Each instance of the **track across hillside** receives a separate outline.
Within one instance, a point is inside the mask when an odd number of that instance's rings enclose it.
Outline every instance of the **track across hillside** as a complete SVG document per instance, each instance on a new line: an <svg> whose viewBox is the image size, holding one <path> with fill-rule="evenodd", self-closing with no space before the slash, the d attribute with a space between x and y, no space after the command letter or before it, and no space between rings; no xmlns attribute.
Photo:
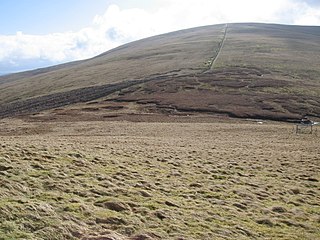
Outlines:
<svg viewBox="0 0 320 240"><path fill-rule="evenodd" d="M205 73L209 71L213 70L214 65L219 57L220 54L222 50L227 36L228 24L225 24L224 34L222 40L219 44L219 47L217 51L216 50L216 55L213 57L208 70L206 71L205 72Z"/></svg>
<svg viewBox="0 0 320 240"><path fill-rule="evenodd" d="M216 62L219 57L220 53L221 53L224 46L225 41L227 37L228 24L226 24L225 29L224 35L221 43L216 56L213 60L211 64L210 69L212 70Z"/></svg>

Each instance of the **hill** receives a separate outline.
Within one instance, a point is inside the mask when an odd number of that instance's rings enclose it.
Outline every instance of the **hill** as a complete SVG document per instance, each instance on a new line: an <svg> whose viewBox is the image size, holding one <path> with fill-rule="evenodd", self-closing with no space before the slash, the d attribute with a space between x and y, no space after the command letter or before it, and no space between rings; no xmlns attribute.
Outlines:
<svg viewBox="0 0 320 240"><path fill-rule="evenodd" d="M317 60L320 49L320 27L311 27L248 23L246 24L226 24L194 28L161 35L126 44L91 59L0 77L0 116L4 117L35 113L45 110L56 109L50 113L50 117L69 114L71 108L76 116L83 116L87 112L95 112L95 115L104 116L111 111L115 117L121 117L130 112L137 114L168 114L172 115L195 114L225 115L233 117L294 121L305 115L320 118L320 70ZM73 107L77 103L84 103Z"/></svg>
<svg viewBox="0 0 320 240"><path fill-rule="evenodd" d="M255 120L242 118L259 118L294 122L305 113L319 118L319 27L307 27L261 24L228 24L189 29L141 40L117 48L91 59L0 77L0 239L103 240L136 240L281 239L320 239L320 195L319 126L301 129L299 133L287 122Z"/></svg>

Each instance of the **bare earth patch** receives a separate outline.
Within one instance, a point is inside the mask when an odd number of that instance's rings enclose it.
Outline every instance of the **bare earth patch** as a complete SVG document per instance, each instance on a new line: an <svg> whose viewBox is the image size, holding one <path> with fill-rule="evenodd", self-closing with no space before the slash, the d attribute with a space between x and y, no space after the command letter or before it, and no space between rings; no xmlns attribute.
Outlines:
<svg viewBox="0 0 320 240"><path fill-rule="evenodd" d="M319 132L312 134L293 134L293 125L273 123L231 122L185 123L171 122L163 123L95 121L77 122L30 122L14 119L4 119L0 123L0 239L237 239L320 239L320 233L320 168Z"/></svg>

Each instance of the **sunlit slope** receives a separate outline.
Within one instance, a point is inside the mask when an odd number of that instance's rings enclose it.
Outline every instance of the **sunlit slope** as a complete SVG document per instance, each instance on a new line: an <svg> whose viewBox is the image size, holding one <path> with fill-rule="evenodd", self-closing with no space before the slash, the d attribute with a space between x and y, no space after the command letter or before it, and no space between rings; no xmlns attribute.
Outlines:
<svg viewBox="0 0 320 240"><path fill-rule="evenodd" d="M0 78L0 117L6 117L37 112L81 102L86 103L93 100L97 103L96 112L104 114L105 100L109 103L123 103L122 109L126 109L125 103L137 104L136 113L195 114L222 114L232 117L295 121L305 115L320 118L320 67L319 63L320 45L320 27L294 26L267 24L243 23L241 24L225 24L189 29L161 35L124 45L88 60L70 63L49 68L12 75ZM81 111L86 105L76 107Z"/></svg>
<svg viewBox="0 0 320 240"><path fill-rule="evenodd" d="M118 99L125 101L135 101L156 102L162 109L167 106L168 110L194 112L226 114L233 117L244 117L280 120L294 120L306 115L320 118L320 67L319 63L320 45L320 27L308 27L267 24L228 24L225 36L220 44L220 48L216 58L212 58L213 65L202 74L179 77L173 79L146 83L143 88L132 93L119 96Z"/></svg>
<svg viewBox="0 0 320 240"><path fill-rule="evenodd" d="M88 60L22 73L4 77L0 77L0 103L5 103L46 94L95 85L105 84L119 82L124 80L141 79L152 75L169 73L173 71L177 74L182 73L191 73L200 72L206 67L205 63L212 55L213 50L217 48L223 35L224 25L215 25L174 32L145 39L124 45Z"/></svg>
<svg viewBox="0 0 320 240"><path fill-rule="evenodd" d="M232 68L255 68L276 78L280 78L293 81L297 81L301 80L310 83L319 83L319 79L320 69L319 65L320 43L320 27L308 27L267 24L229 24L227 35L223 50L220 55L214 67L218 70Z"/></svg>

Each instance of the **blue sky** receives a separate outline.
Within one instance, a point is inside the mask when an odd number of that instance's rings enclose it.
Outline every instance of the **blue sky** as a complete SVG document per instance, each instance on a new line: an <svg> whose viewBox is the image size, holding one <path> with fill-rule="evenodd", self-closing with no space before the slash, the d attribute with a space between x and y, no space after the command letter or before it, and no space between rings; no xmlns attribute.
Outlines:
<svg viewBox="0 0 320 240"><path fill-rule="evenodd" d="M92 57L117 46L135 40L154 35L185 28L229 22L268 22L286 24L311 25L320 25L320 0L188 0L0 0L0 73L13 72L36 68Z"/></svg>
<svg viewBox="0 0 320 240"><path fill-rule="evenodd" d="M15 34L18 30L30 34L46 34L54 32L59 32L80 29L88 24L96 14L102 14L108 5L108 1L95 0L90 2L96 2L93 4L87 4L91 1L83 0L41 0L43 1L35 0L0 0L0 7L1 11L0 18L1 25L0 34L4 35Z"/></svg>
<svg viewBox="0 0 320 240"><path fill-rule="evenodd" d="M0 0L0 11L1 9L0 20L1 25L0 34L4 35L15 34L20 31L30 34L47 34L55 32L74 31L79 30L87 25L91 24L93 18L97 15L103 15L107 8L112 4L116 4L123 8L144 7L150 7L152 1L143 1L103 0Z"/></svg>

